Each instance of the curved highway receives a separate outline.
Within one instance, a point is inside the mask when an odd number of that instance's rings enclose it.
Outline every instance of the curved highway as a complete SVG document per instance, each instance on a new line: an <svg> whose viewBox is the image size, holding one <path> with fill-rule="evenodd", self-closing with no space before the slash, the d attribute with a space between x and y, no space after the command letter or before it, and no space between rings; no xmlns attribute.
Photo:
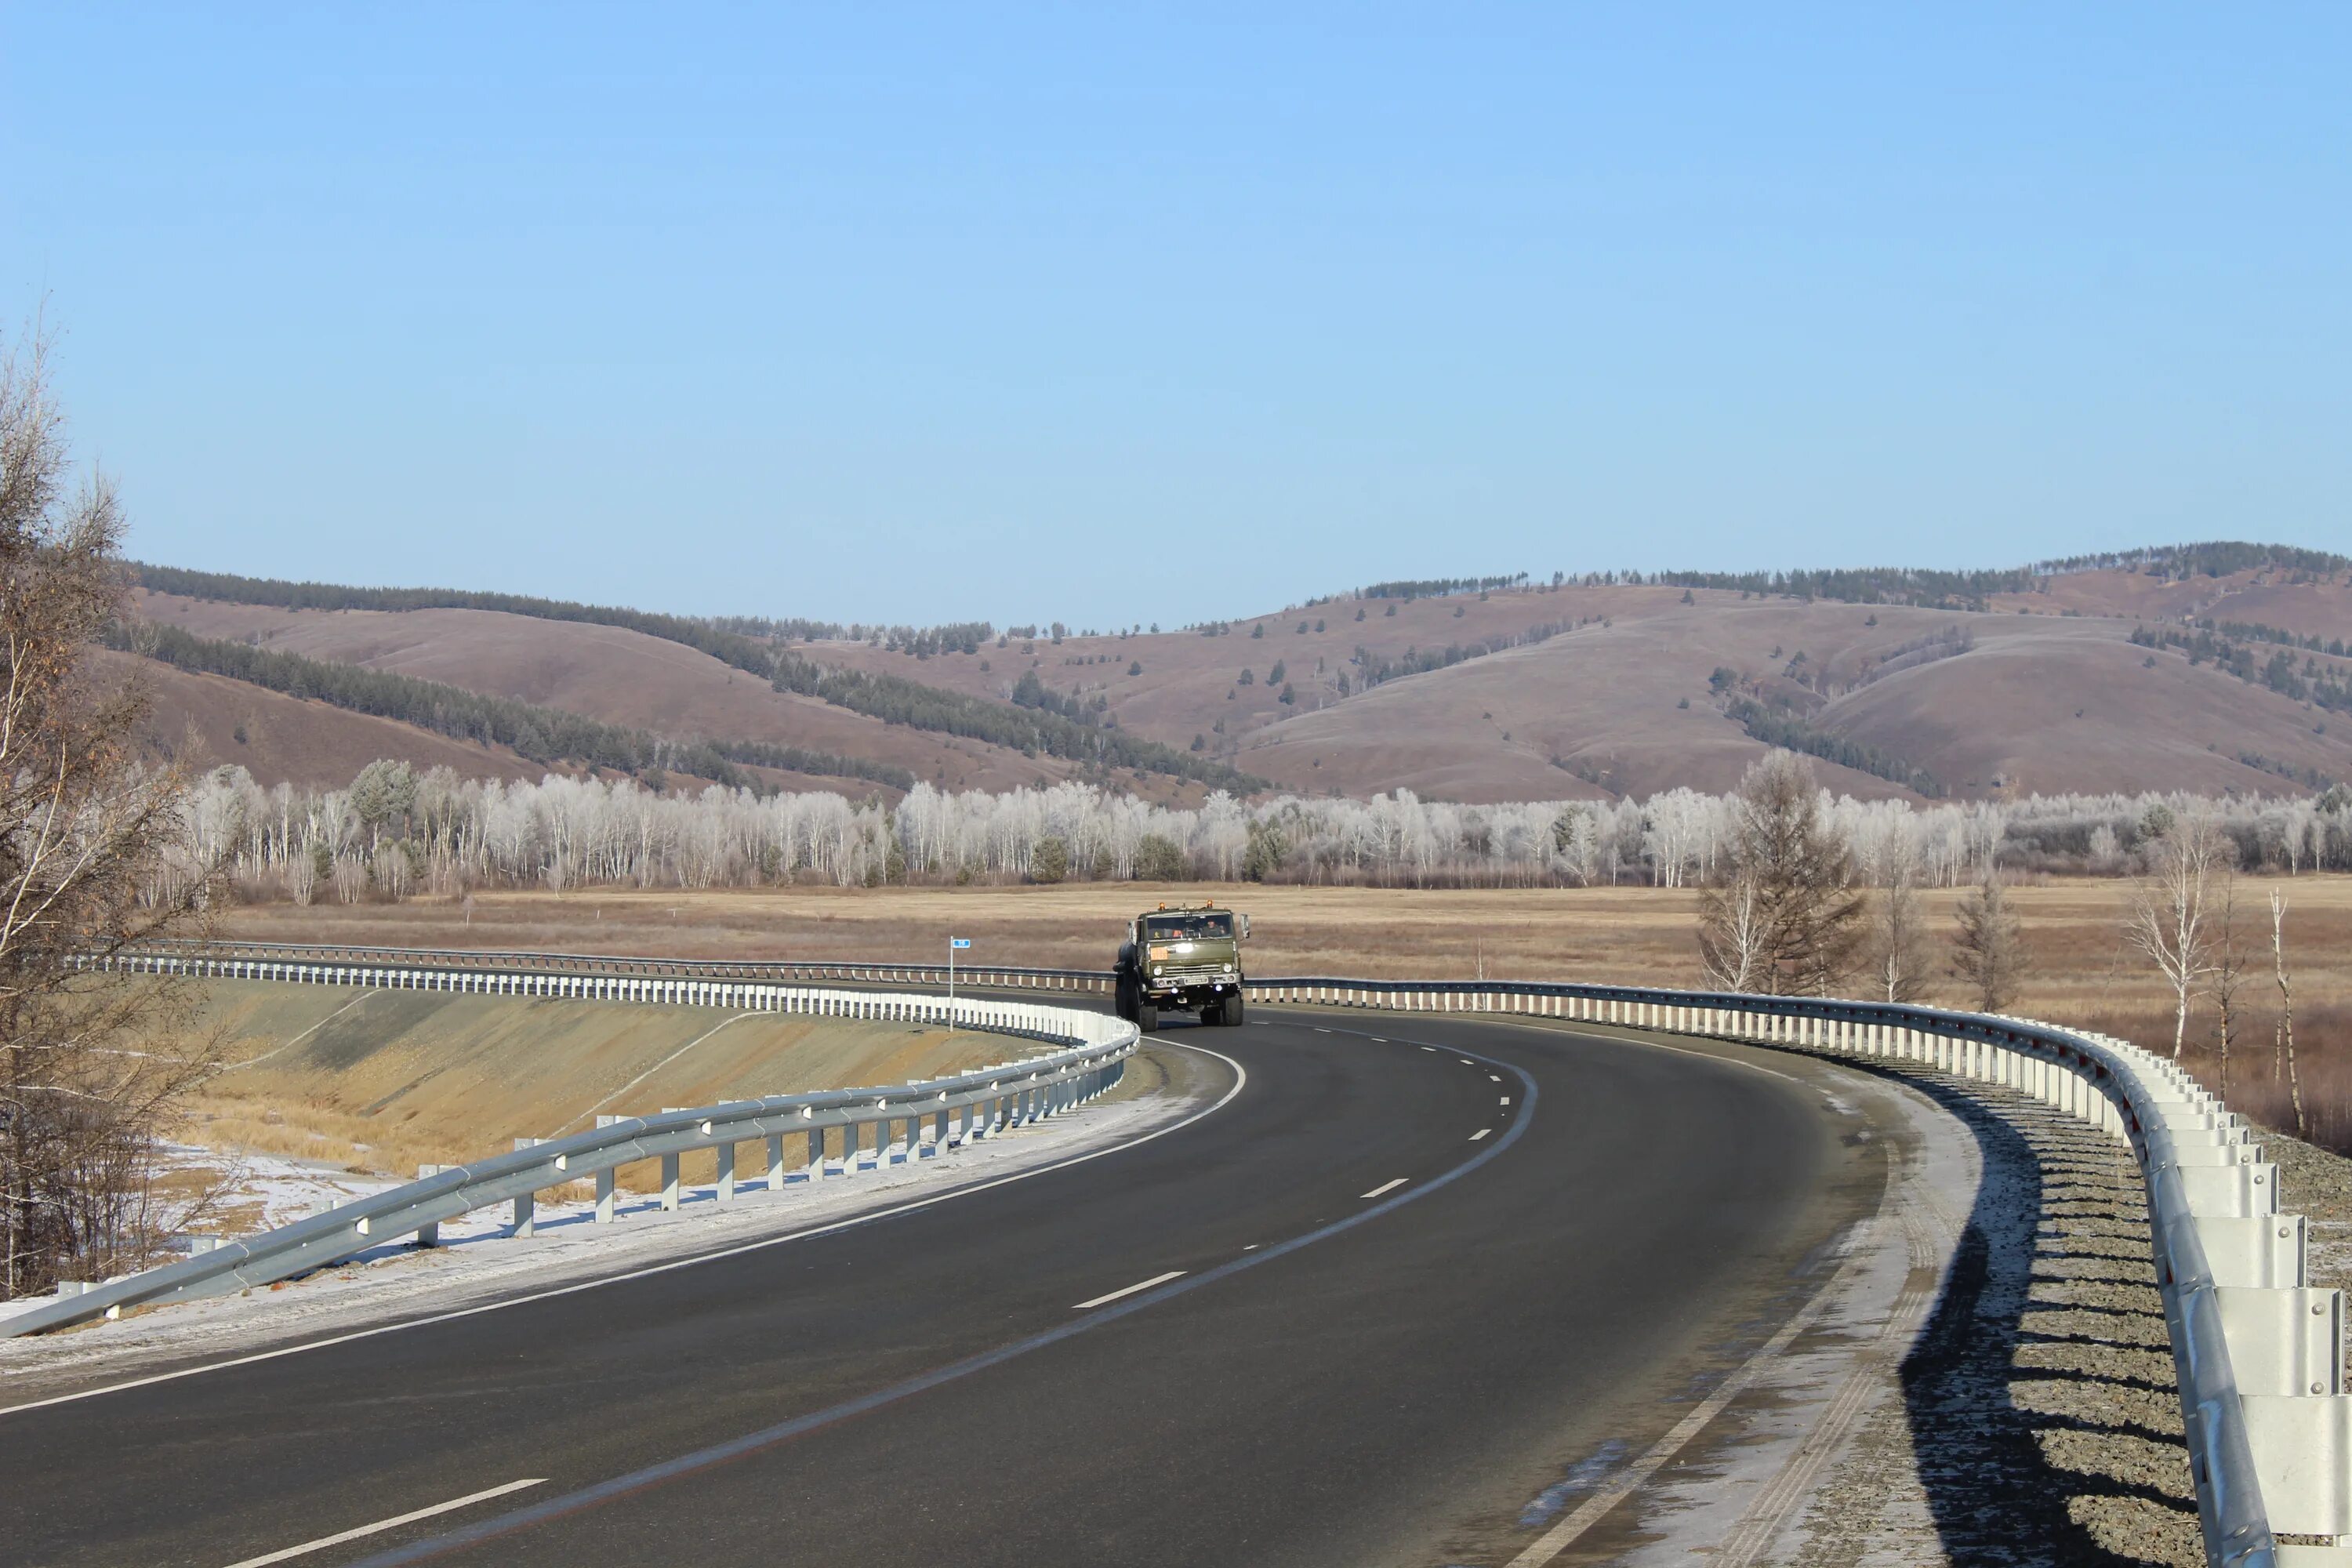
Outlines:
<svg viewBox="0 0 2352 1568"><path fill-rule="evenodd" d="M1506 1563L1544 1531L1543 1495L1598 1452L1640 1451L1816 1286L1823 1246L1874 1203L1885 1176L1877 1142L1856 1144L1806 1077L1831 1069L1731 1046L1677 1048L1493 1020L1266 1009L1240 1029L1166 1029L1153 1049L1223 1106L1170 1135L908 1213L669 1271L154 1384L0 1415L0 1563L17 1564L660 1564L943 1559L984 1564ZM276 1555L347 1531L509 1486L513 1489L297 1556Z"/></svg>

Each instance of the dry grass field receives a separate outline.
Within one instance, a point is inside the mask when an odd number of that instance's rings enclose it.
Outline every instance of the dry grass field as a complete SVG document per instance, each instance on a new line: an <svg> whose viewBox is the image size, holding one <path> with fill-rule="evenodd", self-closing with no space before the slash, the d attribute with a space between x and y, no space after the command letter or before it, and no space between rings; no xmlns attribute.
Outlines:
<svg viewBox="0 0 2352 1568"><path fill-rule="evenodd" d="M1151 902L1204 896L1198 889L1091 884L1052 887L676 891L477 892L470 920L449 903L246 907L225 912L222 934L251 939L796 960L878 958L941 963L950 933L973 938L973 963L1100 969L1110 961L1122 921ZM1252 971L1271 973L1696 984L1696 892L1643 889L1457 890L1251 887L1213 890L1253 916ZM2037 965L2016 1010L2125 1036L2154 1049L2170 1047L2170 1004L2147 965L2123 948L2117 924L2126 889L2120 881L2071 880L2019 888L2015 895ZM2320 1138L2337 1147L2352 1146L2352 877L2305 878L2288 880L2287 941L2306 1095ZM2229 1089L2233 1102L2273 1125L2287 1121L2284 1089L2272 1075L2276 994L2269 973L2266 882L2248 877L2239 886L2239 928L2249 952ZM2219 1079L2217 1014L2209 999L2191 1016L2187 1058L2211 1083ZM1956 891L1929 895L1932 925L1948 931ZM1949 983L1928 1000L1962 1001Z"/></svg>

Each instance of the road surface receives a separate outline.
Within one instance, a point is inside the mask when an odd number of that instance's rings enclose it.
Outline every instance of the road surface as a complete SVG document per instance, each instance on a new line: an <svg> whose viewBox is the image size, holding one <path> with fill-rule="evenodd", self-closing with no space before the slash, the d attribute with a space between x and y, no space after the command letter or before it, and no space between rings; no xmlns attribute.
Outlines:
<svg viewBox="0 0 2352 1568"><path fill-rule="evenodd" d="M1268 1007L1240 1029L1168 1027L1153 1046L1220 1107L1168 1136L907 1214L653 1276L0 1417L0 1562L8 1564L665 1564L940 1560L985 1564L1503 1564L1540 1537L1592 1466L1651 1443L1819 1285L1826 1245L1875 1202L1884 1167L1806 1079L1831 1069L1727 1045L1667 1048L1559 1026Z"/></svg>

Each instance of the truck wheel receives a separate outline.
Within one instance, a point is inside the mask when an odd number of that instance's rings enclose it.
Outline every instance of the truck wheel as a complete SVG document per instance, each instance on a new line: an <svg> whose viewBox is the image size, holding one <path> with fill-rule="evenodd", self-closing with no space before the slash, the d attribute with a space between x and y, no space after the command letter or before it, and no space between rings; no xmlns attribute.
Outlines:
<svg viewBox="0 0 2352 1568"><path fill-rule="evenodd" d="M1244 1001L1243 993L1237 990L1223 1000L1220 1008L1218 1023L1224 1026L1238 1026L1243 1024L1244 1014Z"/></svg>
<svg viewBox="0 0 2352 1568"><path fill-rule="evenodd" d="M1159 1025L1158 1007L1147 1002L1139 1004L1134 1020L1142 1033L1155 1032Z"/></svg>

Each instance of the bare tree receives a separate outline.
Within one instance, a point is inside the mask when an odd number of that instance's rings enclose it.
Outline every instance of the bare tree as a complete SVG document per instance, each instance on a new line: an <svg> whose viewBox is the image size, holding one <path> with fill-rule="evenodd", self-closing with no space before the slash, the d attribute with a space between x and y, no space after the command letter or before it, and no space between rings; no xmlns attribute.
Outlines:
<svg viewBox="0 0 2352 1568"><path fill-rule="evenodd" d="M1724 991L1747 992L1759 988L1759 978L1769 962L1762 901L1754 878L1738 874L1728 887L1709 890L1705 899L1699 941L1703 968L1710 984Z"/></svg>
<svg viewBox="0 0 2352 1568"><path fill-rule="evenodd" d="M1961 900L1956 910L1957 930L1953 943L1952 973L1969 985L1975 1009L1987 1014L2003 1014L2014 1001L2021 980L2032 965L2018 914L2006 901L2004 884L1998 872L1989 869L1979 886Z"/></svg>
<svg viewBox="0 0 2352 1568"><path fill-rule="evenodd" d="M2278 1059L2283 1059L2285 1078L2289 1083L2296 1137L2308 1137L2308 1132L2294 1042L2292 990L2284 955L2284 918L2287 903L2283 892L2273 888L2269 895L2273 920L2273 945L2275 980L2280 994L2280 1012L2274 1037L2274 1075Z"/></svg>
<svg viewBox="0 0 2352 1568"><path fill-rule="evenodd" d="M1703 964L1711 976L1744 974L1743 989L1775 994L1825 994L1852 965L1864 900L1851 889L1852 860L1847 844L1822 807L1820 789L1805 760L1785 751L1773 751L1748 769L1735 797L1728 885L1709 889L1703 899L1698 939Z"/></svg>
<svg viewBox="0 0 2352 1568"><path fill-rule="evenodd" d="M1891 1002L1908 1003L1918 1000L1926 992L1931 963L1925 917L1916 884L1916 861L1906 854L1900 863L1885 868L1886 883L1870 900L1863 950L1872 994Z"/></svg>
<svg viewBox="0 0 2352 1568"><path fill-rule="evenodd" d="M2209 970L2209 987L2216 1004L2219 1043L2219 1079L2216 1092L2226 1101L2229 1092L2231 1058L2237 1019L2237 994L2245 969L2246 954L2239 939L2234 918L2234 877L2226 876L2221 879L2218 910L2213 922L2213 942Z"/></svg>
<svg viewBox="0 0 2352 1568"><path fill-rule="evenodd" d="M136 684L109 679L93 661L93 642L120 608L122 586L116 553L124 526L115 491L101 477L69 489L62 421L49 393L47 342L37 331L14 346L0 345L0 1295L43 1291L59 1278L100 1275L142 1261L158 1239L154 1155L176 1099L211 1070L213 1052L176 1038L185 998L164 987L87 967L88 961L184 925L204 898L205 878L165 874L186 849L181 779L141 765L134 739L145 705Z"/></svg>
<svg viewBox="0 0 2352 1568"><path fill-rule="evenodd" d="M2177 817L2168 811L2146 847L2147 869L2133 886L2125 919L2125 939L2158 967L2176 998L2176 1028L2173 1056L2178 1060L2185 1041L2186 1021L2193 998L2207 981L2211 964L2213 902L2217 884L2230 876L2234 860L2234 846L2211 813L2200 810Z"/></svg>

